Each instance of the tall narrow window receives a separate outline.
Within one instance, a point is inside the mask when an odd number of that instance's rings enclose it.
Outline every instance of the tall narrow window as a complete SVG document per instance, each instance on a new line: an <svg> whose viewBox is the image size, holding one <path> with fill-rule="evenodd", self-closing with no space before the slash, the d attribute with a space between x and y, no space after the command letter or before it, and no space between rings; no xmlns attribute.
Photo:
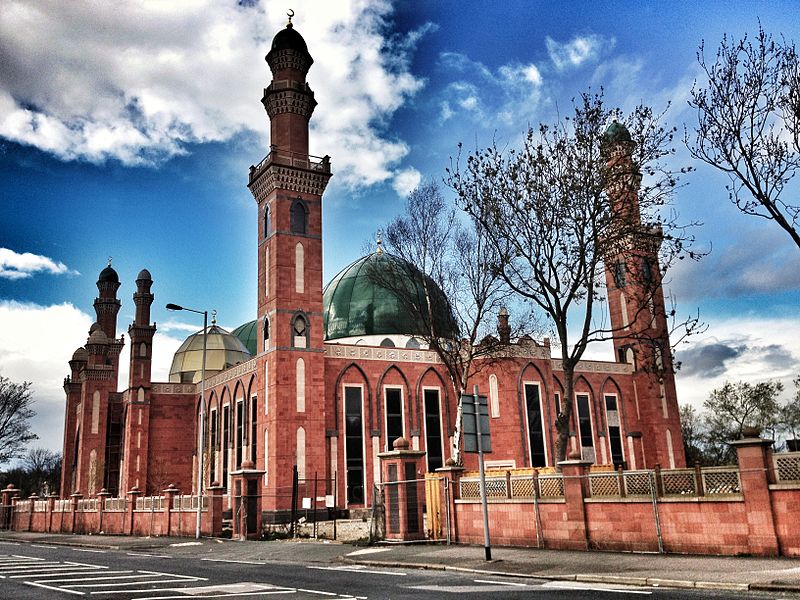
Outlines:
<svg viewBox="0 0 800 600"><path fill-rule="evenodd" d="M257 422L258 418L257 403L257 396L251 396L251 432L249 441L250 443L250 460L255 464L257 460Z"/></svg>
<svg viewBox="0 0 800 600"><path fill-rule="evenodd" d="M302 315L298 315L293 319L292 326L293 346L297 348L307 348L308 346L307 340L308 334L308 328L306 320Z"/></svg>
<svg viewBox="0 0 800 600"><path fill-rule="evenodd" d="M222 485L226 490L228 486L229 460L230 428L230 405L223 406L223 421L222 442L223 446L222 453L222 462L223 478Z"/></svg>
<svg viewBox="0 0 800 600"><path fill-rule="evenodd" d="M269 249L265 247L264 252L264 294L267 299L269 296L269 279L270 275L269 254Z"/></svg>
<svg viewBox="0 0 800 600"><path fill-rule="evenodd" d="M270 210L269 206L265 203L264 212L264 239L269 237L271 227Z"/></svg>
<svg viewBox="0 0 800 600"><path fill-rule="evenodd" d="M245 426L244 419L243 400L238 400L236 404L236 428L235 441L236 461L235 463L237 468L241 467L242 457L244 426Z"/></svg>
<svg viewBox="0 0 800 600"><path fill-rule="evenodd" d="M554 400L556 416L560 415L562 410L561 405L561 397L559 392L555 392L554 396Z"/></svg>
<svg viewBox="0 0 800 600"><path fill-rule="evenodd" d="M578 426L580 438L580 443L582 448L593 448L593 438L591 425L590 404L590 399L588 394L577 394L576 398L578 411Z"/></svg>
<svg viewBox="0 0 800 600"><path fill-rule="evenodd" d="M264 413L265 415L269 413L269 364L265 360L264 367Z"/></svg>
<svg viewBox="0 0 800 600"><path fill-rule="evenodd" d="M347 504L363 504L365 499L364 490L364 445L362 411L362 387L345 387L344 392L345 448L345 459L347 490Z"/></svg>
<svg viewBox="0 0 800 600"><path fill-rule="evenodd" d="M210 482L216 481L217 473L218 438L218 433L217 410L213 408L210 412L210 446L209 457Z"/></svg>
<svg viewBox="0 0 800 600"><path fill-rule="evenodd" d="M621 288L625 286L625 267L624 263L620 261L616 261L613 266L612 272L615 285L617 288Z"/></svg>
<svg viewBox="0 0 800 600"><path fill-rule="evenodd" d="M443 466L443 455L441 421L441 413L439 391L438 389L424 389L423 391L425 414L425 422L426 446L428 467L428 471L432 472Z"/></svg>
<svg viewBox="0 0 800 600"><path fill-rule="evenodd" d="M393 450L393 441L403 436L403 413L402 390L397 388L385 388L385 407L386 429L386 450Z"/></svg>
<svg viewBox="0 0 800 600"><path fill-rule="evenodd" d="M491 374L489 377L489 390L490 412L490 416L494 418L498 418L500 413L499 400L498 380L496 374Z"/></svg>
<svg viewBox="0 0 800 600"><path fill-rule="evenodd" d="M627 329L629 326L629 319L628 314L627 303L625 294L621 292L620 295L620 309L622 321L623 328Z"/></svg>
<svg viewBox="0 0 800 600"><path fill-rule="evenodd" d="M295 291L300 294L304 293L304 248L303 244L298 242L295 247Z"/></svg>
<svg viewBox="0 0 800 600"><path fill-rule="evenodd" d="M617 398L615 395L605 395L604 399L605 403L608 427L610 449L612 461L615 467L619 466L624 462L623 449L621 436L620 421L618 409Z"/></svg>
<svg viewBox="0 0 800 600"><path fill-rule="evenodd" d="M268 318L265 315L263 325L263 348L265 352L269 348L270 340L270 323Z"/></svg>
<svg viewBox="0 0 800 600"><path fill-rule="evenodd" d="M291 210L291 233L296 234L307 234L307 223L308 211L304 203L299 199L293 203Z"/></svg>
<svg viewBox="0 0 800 600"><path fill-rule="evenodd" d="M297 428L296 437L296 461L298 477L300 479L306 479L306 438L304 429L302 426Z"/></svg>
<svg viewBox="0 0 800 600"><path fill-rule="evenodd" d="M644 284L649 287L653 282L654 279L652 266L650 260L647 258L642 258L642 275Z"/></svg>
<svg viewBox="0 0 800 600"><path fill-rule="evenodd" d="M532 467L542 467L546 466L545 441L544 437L542 411L539 389L538 385L526 383L524 387L528 427L528 432Z"/></svg>
<svg viewBox="0 0 800 600"><path fill-rule="evenodd" d="M303 358L298 358L296 362L296 408L297 412L305 412L306 385L305 364Z"/></svg>
<svg viewBox="0 0 800 600"><path fill-rule="evenodd" d="M268 444L269 436L267 427L265 428L264 435L264 464L263 462L265 472L264 475L264 486L266 487L268 484L268 480L269 466L268 459L269 455Z"/></svg>

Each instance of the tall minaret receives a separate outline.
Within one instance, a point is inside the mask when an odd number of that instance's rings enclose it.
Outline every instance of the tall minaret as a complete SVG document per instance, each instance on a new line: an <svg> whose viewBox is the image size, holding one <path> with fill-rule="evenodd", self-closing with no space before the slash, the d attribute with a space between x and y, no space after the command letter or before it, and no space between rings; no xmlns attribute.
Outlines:
<svg viewBox="0 0 800 600"><path fill-rule="evenodd" d="M324 357L322 311L322 195L331 175L329 158L310 157L308 153L309 120L316 105L314 94L306 81L306 75L313 62L303 38L290 22L274 38L266 59L274 79L264 91L262 102L271 121L271 151L257 166L251 166L248 185L258 205L258 301L259 337L257 410L251 412L259 418L256 465L267 470L268 487L263 508L268 512L289 509L289 500L284 491L291 488L292 467L296 464L300 477L312 477L316 469L322 478L325 469L324 384Z"/></svg>
<svg viewBox="0 0 800 600"><path fill-rule="evenodd" d="M632 156L635 145L626 127L615 120L609 126L604 135L603 144L606 159L614 180L609 191L615 219L619 222L623 232L614 251L606 255L606 278L611 325L615 332L613 344L618 361L631 363L634 368L634 398L624 400L636 403L637 410L629 410L628 434L633 427L644 429L648 439L643 441L645 465L638 465L652 468L656 462L665 468L683 467L685 463L668 328L658 255L663 236L661 228L642 224L638 195L642 176ZM641 452L630 438L625 441L625 452ZM637 426L629 421L638 413L640 417Z"/></svg>

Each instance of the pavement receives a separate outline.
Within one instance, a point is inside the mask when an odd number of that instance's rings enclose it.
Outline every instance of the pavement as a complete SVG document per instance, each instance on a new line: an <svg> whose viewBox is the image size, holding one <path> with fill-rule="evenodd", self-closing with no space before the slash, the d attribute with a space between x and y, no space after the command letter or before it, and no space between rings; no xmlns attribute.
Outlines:
<svg viewBox="0 0 800 600"><path fill-rule="evenodd" d="M286 561L339 562L369 566L447 570L485 575L654 587L709 589L736 591L771 591L800 593L800 559L782 558L731 557L644 553L585 552L498 547L491 548L492 561L485 560L485 549L481 546L411 543L407 544L385 543L367 546L323 540L251 541L247 542L206 538L199 541L187 538L52 534L0 531L0 543L60 545L133 551L168 551L172 554L211 555L228 560L251 561Z"/></svg>

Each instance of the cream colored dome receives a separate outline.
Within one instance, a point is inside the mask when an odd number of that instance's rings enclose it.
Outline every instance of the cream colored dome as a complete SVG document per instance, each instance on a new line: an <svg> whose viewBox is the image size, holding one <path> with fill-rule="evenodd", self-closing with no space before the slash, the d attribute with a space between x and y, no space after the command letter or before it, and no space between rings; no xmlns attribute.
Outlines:
<svg viewBox="0 0 800 600"><path fill-rule="evenodd" d="M208 330L206 345L207 349L206 358L206 378L250 359L251 355L237 336L214 324ZM186 339L174 355L169 375L169 382L174 383L197 383L201 380L203 345L203 334L202 329Z"/></svg>

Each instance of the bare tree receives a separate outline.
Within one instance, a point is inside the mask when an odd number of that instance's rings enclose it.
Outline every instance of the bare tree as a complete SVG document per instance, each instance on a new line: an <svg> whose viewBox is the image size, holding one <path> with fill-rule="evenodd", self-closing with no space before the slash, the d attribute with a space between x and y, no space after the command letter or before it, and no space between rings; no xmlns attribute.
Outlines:
<svg viewBox="0 0 800 600"><path fill-rule="evenodd" d="M457 401L451 457L457 464L461 463L462 408L460 398L466 390L470 378L493 362L508 339L499 339L492 335L498 313L510 300L510 291L494 268L497 261L492 246L481 227L476 227L473 219L459 219L454 208L444 198L438 185L432 181L423 184L409 194L404 211L387 226L385 238L389 252L404 260L391 263L392 268L375 269L369 275L377 284L391 291L399 298L404 310L419 320L418 337L439 356L449 376ZM514 321L514 332L505 336L520 335L530 327L530 320L521 314ZM410 281L419 283L410 286Z"/></svg>
<svg viewBox="0 0 800 600"><path fill-rule="evenodd" d="M5 377L0 376L0 465L14 458L21 457L26 444L38 438L30 429L30 420L35 414L32 408L33 400L30 388L32 384L28 381L18 384Z"/></svg>
<svg viewBox="0 0 800 600"><path fill-rule="evenodd" d="M45 496L57 490L60 482L61 466L61 454L47 449L39 447L30 449L25 455L22 460L22 465L27 473L28 485L41 496Z"/></svg>
<svg viewBox="0 0 800 600"><path fill-rule="evenodd" d="M514 292L529 302L553 324L559 343L566 398L573 398L575 370L588 345L601 340L638 337L639 343L662 344L666 333L638 323L653 322L664 303L656 301L661 293L661 271L681 257L698 257L688 249L692 240L685 228L678 225L674 213L663 214L680 175L666 167L663 159L672 153L673 130L660 125L661 115L641 105L627 118L621 155L607 143L606 126L614 115L604 107L602 95L583 94L571 117L552 125L528 130L522 149L503 151L496 146L473 152L462 166L460 155L448 171L447 184L457 192L461 206L480 223L493 250L494 269ZM605 261L619 260L624 276L639 290L629 307L631 328L613 325L597 318L595 307L605 298ZM564 402L555 423L558 432L557 461L565 459L573 402ZM670 348L659 348L664 357L646 367L665 371L672 368ZM648 259L647 270L629 268L642 257ZM689 332L700 324L694 316L683 322Z"/></svg>
<svg viewBox="0 0 800 600"><path fill-rule="evenodd" d="M696 57L708 80L704 85L694 84L689 105L697 110L698 124L693 136L686 132L686 143L693 157L703 161L727 174L730 180L729 197L743 213L775 221L800 248L798 221L800 214L800 200L785 198L786 187L800 169L800 69L795 44L784 39L776 40L759 26L758 33L752 41L746 35L738 42L724 35L713 62L705 58L705 47L702 43Z"/></svg>

